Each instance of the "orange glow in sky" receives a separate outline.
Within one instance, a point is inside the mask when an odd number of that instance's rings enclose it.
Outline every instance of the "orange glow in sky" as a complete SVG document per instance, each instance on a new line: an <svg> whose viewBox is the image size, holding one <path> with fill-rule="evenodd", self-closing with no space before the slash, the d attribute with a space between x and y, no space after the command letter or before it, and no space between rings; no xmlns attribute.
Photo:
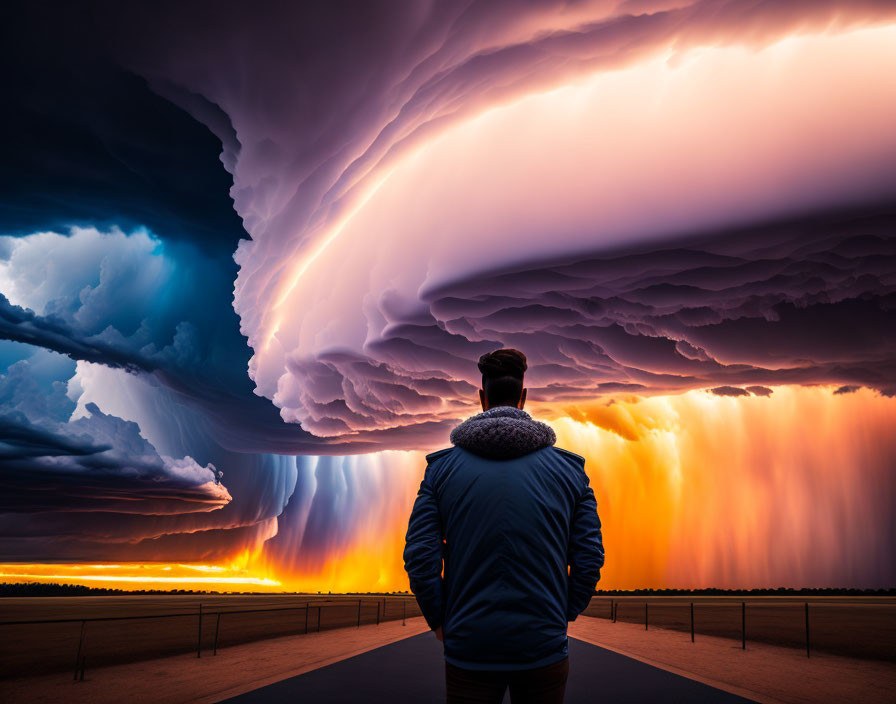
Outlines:
<svg viewBox="0 0 896 704"><path fill-rule="evenodd" d="M770 396L721 397L704 390L646 398L630 397L560 408L531 408L533 416L548 420L557 432L558 445L584 455L603 524L606 561L599 589L674 588L835 587L855 583L873 564L887 565L890 539L879 528L890 524L889 502L894 490L891 464L896 454L896 400L866 389L835 395L835 386L778 386ZM117 588L203 589L225 591L392 591L409 589L401 560L407 520L424 468L423 453L391 452L377 458L389 472L390 498L365 516L346 546L329 548L322 562L295 560L290 567L278 562L262 548L236 554L228 564L0 565L2 581L51 581Z"/></svg>
<svg viewBox="0 0 896 704"><path fill-rule="evenodd" d="M140 564L14 564L0 564L0 580L13 583L35 582L75 584L98 588L132 590L149 589L172 590L178 589L220 591L283 591L279 582L241 570L221 565L152 563Z"/></svg>

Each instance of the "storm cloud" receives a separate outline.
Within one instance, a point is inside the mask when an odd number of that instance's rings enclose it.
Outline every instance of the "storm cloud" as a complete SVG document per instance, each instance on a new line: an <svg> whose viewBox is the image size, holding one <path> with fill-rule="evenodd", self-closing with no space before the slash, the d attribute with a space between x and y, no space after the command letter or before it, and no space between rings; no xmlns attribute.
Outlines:
<svg viewBox="0 0 896 704"><path fill-rule="evenodd" d="M751 82L750 65L780 65L782 89L804 69L796 61L774 55L777 41L795 37L805 54L853 51L834 79L845 86L880 55L851 48L855 31L882 31L895 19L890 2L744 3L703 0L670 7L668 3L532 3L523 13L512 3L462 3L424 8L416 4L310 7L215 5L215 22L207 23L208 7L126 8L103 2L90 23L76 11L65 11L45 31L59 43L38 62L35 77L45 81L69 54L79 58L66 66L88 92L111 81L120 96L133 95L154 119L135 119L131 132L150 145L165 126L186 138L193 127L163 105L172 101L212 131L234 184L229 193L249 238L238 242L233 306L253 354L248 360L239 334L229 332L226 354L214 353L197 310L170 308L163 330L137 308L130 322L90 331L52 310L41 314L3 302L4 337L56 350L76 359L147 373L214 417L230 450L333 453L430 447L447 428L474 409L475 359L490 348L514 344L530 354L532 400L549 402L627 391L650 394L704 387L833 382L893 391L892 328L892 172L896 99L884 84L829 113L825 142L793 123L817 98L810 88L797 101ZM613 92L613 75L657 63L669 77L686 76L697 87L692 97L668 99L668 117L653 121L657 138L679 136L642 154L604 113L591 123L623 146L582 145L578 160L604 159L616 173L615 184L598 169L571 172L557 135L581 130L575 115L527 129L546 147L480 142L463 130L524 127L547 90L579 90L578 111L638 108ZM709 50L740 83L724 140L675 123L676 111L702 121L700 90L719 90L700 70L700 58ZM210 220L194 228L199 212L217 212L205 198L205 210L188 209L190 181L179 177L164 185L167 220L153 219L165 237L192 237L219 252L233 249L233 227L219 243L206 238ZM515 159L522 174L554 164L551 179L490 181L488 202L479 203L470 189L493 165L504 174ZM453 163L441 168L439 142L484 153L458 181ZM115 199L128 221L144 217L149 191L121 181L132 193ZM760 90L790 103L791 116L763 112L747 99ZM676 143L693 147L686 193L667 180L679 169ZM128 143L108 99L92 107L114 131L116 144ZM12 85L31 114L42 112L34 86ZM60 19L80 27L90 48L77 53ZM622 160L641 159L636 196ZM85 298L76 315L111 323ZM143 150L128 156L148 174L156 165ZM714 143L728 158L723 177L710 157ZM21 7L13 17L33 26L35 11ZM612 82L582 91L583 82L597 76ZM245 359L253 388L235 375ZM256 397L268 398L280 414L263 411ZM766 151L761 141L777 140L785 152ZM91 295L123 290L114 280ZM258 408L242 426L244 403ZM404 182L427 185L422 193L406 190ZM737 108L752 121L735 125ZM70 128L67 138L89 143Z"/></svg>
<svg viewBox="0 0 896 704"><path fill-rule="evenodd" d="M643 428L614 400L679 395L705 388L714 403L774 404L781 386L835 385L838 403L870 388L884 401L896 394L896 46L896 9L891 2L682 0L422 3L410 0L360 3L12 4L6 11L1 90L9 107L0 116L9 151L0 168L0 483L0 558L12 560L217 560L260 551L285 570L325 574L324 564L378 549L369 536L394 532L414 480L413 455L388 452L442 447L455 423L476 411L479 355L500 346L516 346L529 356L528 399L544 415L606 426L626 442L641 443Z"/></svg>
<svg viewBox="0 0 896 704"><path fill-rule="evenodd" d="M232 500L213 465L201 466L188 456L177 458L161 455L141 435L138 425L104 413L94 404L87 404L85 417L68 420L76 405L67 395L64 383L51 381L51 393L28 359L15 362L0 378L0 399L3 409L0 419L0 485L3 489L0 512L24 513L98 511L163 515L217 510Z"/></svg>

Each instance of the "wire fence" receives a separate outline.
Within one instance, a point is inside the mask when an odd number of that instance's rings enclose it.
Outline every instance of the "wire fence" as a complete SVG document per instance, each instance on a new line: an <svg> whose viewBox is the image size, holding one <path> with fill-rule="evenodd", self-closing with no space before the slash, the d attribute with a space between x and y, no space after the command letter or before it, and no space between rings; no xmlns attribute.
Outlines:
<svg viewBox="0 0 896 704"><path fill-rule="evenodd" d="M242 607L238 603L229 606L220 599L172 608L159 613L0 621L0 678L41 674L69 670L78 681L88 668L194 652L196 657L214 657L220 648L258 640L406 619L422 615L414 597L352 598L311 598L287 602L282 600ZM749 600L704 600L648 599L595 597L582 615L607 620L683 632L692 643L702 635L732 639L746 649L749 641L804 648L808 658L819 651L896 662L896 603L777 602Z"/></svg>
<svg viewBox="0 0 896 704"><path fill-rule="evenodd" d="M215 656L219 648L258 640L311 633L340 628L408 619L422 615L414 598L381 597L375 598L311 599L285 605L282 601L248 608L229 608L219 603L158 613L47 619L0 621L0 678L71 670L75 680L83 680L88 663L93 667L124 663L194 651L197 658Z"/></svg>
<svg viewBox="0 0 896 704"><path fill-rule="evenodd" d="M643 624L645 630L659 628L685 632L693 643L699 635L722 637L738 641L743 650L750 641L804 649L808 658L820 651L848 656L896 662L896 603L882 602L793 601L785 602L746 600L662 600L595 597L582 615L618 622Z"/></svg>

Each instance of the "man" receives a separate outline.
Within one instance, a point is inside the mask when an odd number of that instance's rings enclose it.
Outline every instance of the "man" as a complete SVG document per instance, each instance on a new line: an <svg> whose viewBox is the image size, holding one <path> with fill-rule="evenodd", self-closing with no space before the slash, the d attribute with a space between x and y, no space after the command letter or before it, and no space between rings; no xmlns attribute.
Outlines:
<svg viewBox="0 0 896 704"><path fill-rule="evenodd" d="M548 425L533 420L523 409L527 392L522 383L527 366L525 355L515 349L500 349L479 358L483 386L479 393L483 411L458 426L451 432L452 447L428 455L425 473L409 520L404 558L411 586L426 621L444 646L448 702L501 702L508 686L512 702L562 702L568 673L567 624L588 606L604 562L600 520L582 456L554 447L555 434Z"/></svg>

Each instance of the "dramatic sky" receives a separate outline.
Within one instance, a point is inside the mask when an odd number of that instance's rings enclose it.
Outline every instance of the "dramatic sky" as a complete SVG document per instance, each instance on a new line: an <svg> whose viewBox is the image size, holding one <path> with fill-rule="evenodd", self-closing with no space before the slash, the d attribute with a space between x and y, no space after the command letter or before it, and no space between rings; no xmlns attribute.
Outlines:
<svg viewBox="0 0 896 704"><path fill-rule="evenodd" d="M896 565L896 3L855 0L644 0L273 3L10 3L0 10L3 157L0 161L0 579L227 589L406 590L401 560L404 531L428 452L445 446L451 427L475 412L479 354L505 345L528 354L529 409L556 429L559 445L584 455L604 526L607 559L600 587L895 587Z"/></svg>

